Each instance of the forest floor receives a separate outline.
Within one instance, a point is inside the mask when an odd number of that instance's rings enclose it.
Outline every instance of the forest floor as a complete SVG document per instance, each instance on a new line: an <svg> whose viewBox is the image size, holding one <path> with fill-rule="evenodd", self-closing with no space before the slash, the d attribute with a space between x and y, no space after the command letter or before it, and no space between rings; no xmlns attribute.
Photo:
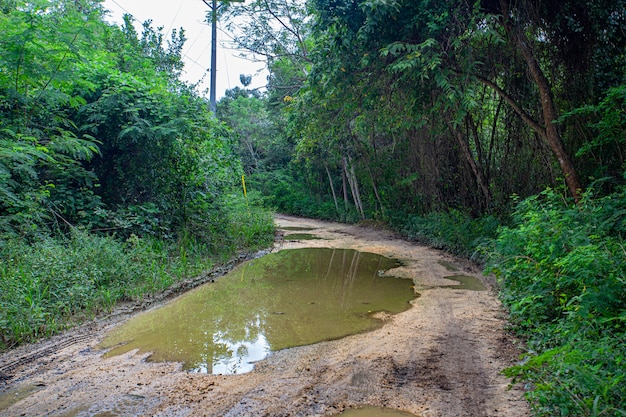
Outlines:
<svg viewBox="0 0 626 417"><path fill-rule="evenodd" d="M279 228L312 228L306 231L320 240L289 240L288 233L277 241L274 250L309 247L343 248L375 253L400 260L403 265L391 271L392 275L412 279L419 295L408 310L386 318L385 325L376 330L336 340L274 352L248 373L237 375L209 375L181 371L181 364L148 362L145 355L133 352L105 359L97 346L106 331L134 314L133 309L120 310L106 318L99 319L38 344L21 347L0 356L0 416L330 416L351 408L368 405L386 407L424 417L499 416L513 417L530 415L521 387L513 385L499 372L519 360L519 341L505 331L506 315L497 299L489 278L482 275L475 265L421 245L403 240L390 231L373 227L347 225L279 215L275 217ZM453 288L459 283L443 277L457 274L469 275L482 279L488 291L475 291Z"/></svg>

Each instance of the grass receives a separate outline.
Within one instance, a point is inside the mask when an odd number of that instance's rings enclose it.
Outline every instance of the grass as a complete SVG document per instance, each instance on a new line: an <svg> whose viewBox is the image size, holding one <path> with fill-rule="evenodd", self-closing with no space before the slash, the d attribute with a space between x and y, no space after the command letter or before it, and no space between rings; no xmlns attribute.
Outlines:
<svg viewBox="0 0 626 417"><path fill-rule="evenodd" d="M30 245L19 238L0 241L0 351L50 336L101 313L110 311L120 302L137 300L163 291L175 283L194 277L241 252L255 250L270 245L273 239L273 226L271 214L255 207L249 211L233 209L225 220L219 237L209 243L204 243L186 234L177 241L165 241L150 237L139 237L134 234L124 241L108 236L99 236L75 229L66 237L44 238Z"/></svg>

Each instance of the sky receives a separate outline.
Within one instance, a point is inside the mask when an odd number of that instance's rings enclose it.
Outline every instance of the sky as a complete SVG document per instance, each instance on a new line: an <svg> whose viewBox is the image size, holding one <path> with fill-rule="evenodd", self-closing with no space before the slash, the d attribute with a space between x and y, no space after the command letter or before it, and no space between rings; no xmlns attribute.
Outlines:
<svg viewBox="0 0 626 417"><path fill-rule="evenodd" d="M156 28L162 26L165 39L170 39L172 29L184 28L186 40L182 53L185 66L181 78L191 83L195 83L202 80L198 90L203 95L209 96L210 75L208 70L210 66L211 56L211 26L205 22L205 17L210 8L201 0L106 0L101 4L111 12L106 21L120 25L124 14L129 13L135 18L138 32L141 33L141 24L150 18L153 22L152 27ZM239 74L253 75L252 82L249 88L257 88L265 86L267 82L267 72L264 68L264 63L254 62L238 57L242 51L235 50L230 37L227 32L223 29L225 25L218 22L218 27L216 95L218 100L224 96L225 90L240 86Z"/></svg>

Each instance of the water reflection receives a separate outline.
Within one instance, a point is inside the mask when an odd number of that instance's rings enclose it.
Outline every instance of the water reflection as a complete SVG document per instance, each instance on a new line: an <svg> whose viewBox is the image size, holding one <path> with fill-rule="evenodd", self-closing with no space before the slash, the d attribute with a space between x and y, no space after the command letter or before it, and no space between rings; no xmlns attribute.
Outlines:
<svg viewBox="0 0 626 417"><path fill-rule="evenodd" d="M136 316L107 335L100 347L113 348L107 355L116 355L135 349L152 353L150 360L184 362L184 368L196 372L223 374L243 373L251 370L256 362L264 358L272 351L334 339L375 328L382 324L371 316L373 312L384 311L395 313L405 310L414 296L410 280L383 276L382 272L398 265L396 261L374 254L338 249L297 249L282 251L245 263L215 283L196 288L161 307Z"/></svg>
<svg viewBox="0 0 626 417"><path fill-rule="evenodd" d="M349 409L337 415L348 417L408 417L415 416L408 413L387 408L366 406L367 407L363 407L355 409Z"/></svg>
<svg viewBox="0 0 626 417"><path fill-rule="evenodd" d="M234 374L248 372L252 370L255 363L265 358L270 353L270 347L269 343L263 334L259 334L255 340L251 340L231 341L224 338L222 334L219 332L214 335L213 341L214 345L223 346L230 355L220 358L208 358L202 363L196 363L194 371L202 373L227 374Z"/></svg>

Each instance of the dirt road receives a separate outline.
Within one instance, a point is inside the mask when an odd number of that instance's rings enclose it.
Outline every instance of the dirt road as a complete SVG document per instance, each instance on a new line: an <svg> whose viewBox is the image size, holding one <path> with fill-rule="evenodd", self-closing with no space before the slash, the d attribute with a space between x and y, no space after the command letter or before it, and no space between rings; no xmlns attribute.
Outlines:
<svg viewBox="0 0 626 417"><path fill-rule="evenodd" d="M321 240L290 240L288 230L276 244L275 250L305 247L324 247L345 248L376 253L401 260L403 265L389 273L412 279L419 294L408 311L386 318L386 324L378 330L337 340L275 352L249 373L231 376L196 374L180 371L180 364L147 362L144 355L130 353L105 359L96 347L104 331L118 324L124 315L97 321L38 345L23 347L0 357L0 404L0 416L330 416L349 408L367 405L387 407L425 417L496 416L516 417L530 415L520 387L509 388L509 381L498 372L518 359L516 341L504 331L505 316L492 290L476 291L445 287L459 284L443 277L462 274L478 277L490 288L475 266L440 252L402 240L389 231L277 215L276 221L280 228L313 228L306 231Z"/></svg>

